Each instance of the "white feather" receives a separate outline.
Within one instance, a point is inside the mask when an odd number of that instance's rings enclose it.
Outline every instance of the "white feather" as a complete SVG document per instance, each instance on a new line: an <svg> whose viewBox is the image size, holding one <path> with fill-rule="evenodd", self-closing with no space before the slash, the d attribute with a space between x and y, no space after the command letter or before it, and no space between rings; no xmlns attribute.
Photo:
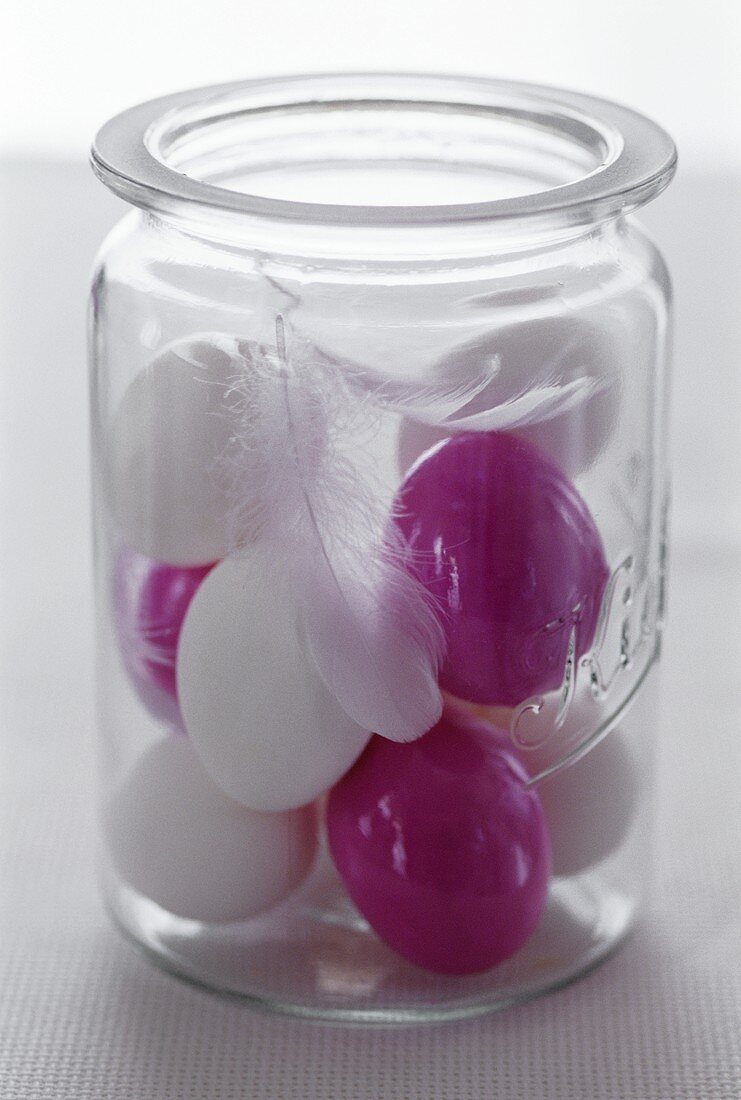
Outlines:
<svg viewBox="0 0 741 1100"><path fill-rule="evenodd" d="M235 525L243 530L248 527L271 548L275 569L289 572L305 644L323 680L350 718L365 728L396 741L409 741L425 733L439 719L443 705L436 679L445 642L437 604L409 569L408 548L393 522L373 479L371 460L363 461L362 434L373 422L373 407L348 389L337 371L312 355L310 347L293 339L287 348L282 318L278 320L276 349L260 348L260 354L250 354L250 371L234 383L242 393L241 456L234 468Z"/></svg>
<svg viewBox="0 0 741 1100"><path fill-rule="evenodd" d="M497 376L500 369L500 356L494 355L483 359L481 367L473 376L463 380L447 378L433 384L429 383L423 384L411 379L380 378L376 373L358 368L345 368L344 375L350 385L355 386L380 406L390 408L420 422L435 425L447 423L482 394Z"/></svg>
<svg viewBox="0 0 741 1100"><path fill-rule="evenodd" d="M443 421L442 426L455 431L484 431L509 430L552 417L582 403L605 385L600 381L587 376L564 383L544 383L492 408L466 414L465 410Z"/></svg>
<svg viewBox="0 0 741 1100"><path fill-rule="evenodd" d="M363 387L372 400L421 423L448 429L452 432L510 430L553 417L580 405L609 384L609 379L589 375L589 365L578 362L579 342L574 338L559 348L550 365L544 363L538 374L537 385L529 373L518 385L518 364L510 361L505 352L479 351L472 346L462 349L460 363L452 356L446 373L433 384L422 385L411 379L380 379L372 372L358 368L347 368L345 373L351 383ZM475 361L477 369L463 381L457 378L463 365L471 368ZM571 365L570 375L578 369L586 372L576 377L564 377L563 362Z"/></svg>

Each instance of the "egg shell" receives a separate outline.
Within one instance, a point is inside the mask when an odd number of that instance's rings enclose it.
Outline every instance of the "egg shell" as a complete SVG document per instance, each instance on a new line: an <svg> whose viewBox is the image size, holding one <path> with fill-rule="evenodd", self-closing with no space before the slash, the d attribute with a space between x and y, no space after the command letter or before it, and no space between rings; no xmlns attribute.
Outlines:
<svg viewBox="0 0 741 1100"><path fill-rule="evenodd" d="M472 718L478 720L494 727L502 737L509 738L513 716L515 712L514 708L473 703L459 698L445 691L443 697L444 706L449 712L460 713L463 718Z"/></svg>
<svg viewBox="0 0 741 1100"><path fill-rule="evenodd" d="M103 808L103 830L111 862L123 879L133 888L177 916L200 921L218 923L248 919L276 905L300 885L312 867L317 847L317 816L314 806L272 815L252 811L228 798L207 776L187 738L171 737L154 744L141 755L130 773L108 798Z"/></svg>
<svg viewBox="0 0 741 1100"><path fill-rule="evenodd" d="M635 739L619 726L592 743L583 755L578 755L597 733L607 718L605 703L594 699L588 689L583 688L577 692L560 726L554 721L560 707L560 699L556 695L544 697L539 713L523 715L514 731L516 712L511 709L480 706L446 696L445 703L449 712L475 718L491 726L493 735L508 742L530 777L537 779L535 786L540 798L550 834L554 876L579 875L612 856L625 841L637 816L646 784L645 775L639 764ZM536 778L551 767L556 769L542 779Z"/></svg>
<svg viewBox="0 0 741 1100"><path fill-rule="evenodd" d="M562 472L533 446L504 432L471 432L455 436L426 455L411 471L397 494L396 520L411 549L416 574L440 602L447 633L447 654L439 682L444 690L471 702L512 707L534 694L558 689L563 679L572 629L575 633L577 659L585 653L593 639L608 571L600 536L585 502Z"/></svg>
<svg viewBox="0 0 741 1100"><path fill-rule="evenodd" d="M252 809L272 811L288 809L313 801L352 765L371 735L349 719L326 688L301 640L297 610L280 575L280 564L256 547L242 555L218 564L204 581L189 607L181 633L177 659L177 687L185 728L207 771L225 792Z"/></svg>
<svg viewBox="0 0 741 1100"><path fill-rule="evenodd" d="M574 478L584 473L595 461L609 440L617 411L617 387L613 384L606 388L596 391L574 407L511 429L512 434L533 444L550 457L567 477ZM430 425L404 417L400 425L397 446L398 471L404 475L427 450L456 433L447 428Z"/></svg>
<svg viewBox="0 0 741 1100"><path fill-rule="evenodd" d="M301 287L300 300L291 315L294 326L327 358L347 367L362 387L388 395L400 387L407 394L445 390L459 393L489 373L492 379L466 411L481 411L510 403L529 390L552 385L568 386L578 379L589 379L606 394L603 419L595 408L589 417L591 446L601 448L614 429L620 379L631 351L624 321L617 310L565 306L557 288L521 283L515 287L497 279L487 288L480 282L408 284L400 294L398 284L345 287L313 281Z"/></svg>
<svg viewBox="0 0 741 1100"><path fill-rule="evenodd" d="M514 417L510 429L548 455L570 478L587 468L596 460L613 434L619 418L621 374L625 355L625 339L618 323L602 312L598 317L580 316L532 318L517 324L500 326L454 349L436 363L431 372L434 378L461 379L474 376L483 364L492 364L492 379L457 415L470 417L492 409L517 408L522 395L544 393L554 387L563 390L564 400L544 403L540 414L528 414L526 421ZM567 397L573 386L578 385L583 397Z"/></svg>
<svg viewBox="0 0 741 1100"><path fill-rule="evenodd" d="M604 701L594 697L588 678L577 673L573 693L563 713L564 702L560 691L539 695L521 708L482 705L459 699L447 693L444 697L446 707L455 712L484 721L507 739L522 761L529 775L533 777L558 765L592 739L600 730L609 716Z"/></svg>
<svg viewBox="0 0 741 1100"><path fill-rule="evenodd" d="M620 413L620 374L623 348L614 326L583 317L567 318L552 317L496 328L448 352L430 370L438 386L440 377L450 379L451 388L457 380L475 376L485 363L499 363L490 382L457 415L474 415L515 402L524 392L548 385L568 386L578 380L590 380L591 386L582 400L563 408L547 409L529 423L514 423L509 431L545 452L566 475L573 478L585 472L604 450L614 432ZM398 468L404 474L422 454L444 439L463 430L424 423L405 417L401 422L397 447Z"/></svg>
<svg viewBox="0 0 741 1100"><path fill-rule="evenodd" d="M233 529L232 465L242 397L233 387L236 380L246 378L251 356L259 353L256 346L226 335L206 334L171 344L135 376L125 392L113 420L109 461L109 494L115 521L125 544L158 562L184 566L206 565L223 557L250 534Z"/></svg>
<svg viewBox="0 0 741 1100"><path fill-rule="evenodd" d="M534 931L545 903L550 871L549 840L538 795L525 785L526 774L504 739L497 738L486 725L445 713L439 723L421 739L403 746L375 737L353 768L330 793L327 808L327 829L331 854L352 900L380 937L406 960L437 973L464 974L487 970L515 953Z"/></svg>
<svg viewBox="0 0 741 1100"><path fill-rule="evenodd" d="M123 549L115 559L113 581L115 627L123 662L140 699L154 716L177 725L181 723L176 691L175 668L177 647L182 623L191 599L213 566L181 567L155 562L133 551Z"/></svg>
<svg viewBox="0 0 741 1100"><path fill-rule="evenodd" d="M372 389L393 378L417 381L423 386L431 367L444 351L452 351L462 343L461 332L484 335L490 329L486 318L474 317L465 298L480 292L481 283L457 284L453 293L449 284L427 281L423 284L400 287L396 281L379 281L361 286L322 282L318 276L292 290L297 303L291 311L291 320L296 329L326 357L363 375Z"/></svg>
<svg viewBox="0 0 741 1100"><path fill-rule="evenodd" d="M535 785L545 814L552 845L554 875L561 876L575 875L594 867L615 853L627 837L636 818L645 784L633 752L619 727L612 731L574 762L564 766Z"/></svg>

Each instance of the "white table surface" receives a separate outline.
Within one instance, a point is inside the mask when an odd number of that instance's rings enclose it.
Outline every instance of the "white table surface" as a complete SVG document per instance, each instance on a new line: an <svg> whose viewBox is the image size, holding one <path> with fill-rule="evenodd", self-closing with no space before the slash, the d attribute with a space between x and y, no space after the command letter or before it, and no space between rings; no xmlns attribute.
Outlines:
<svg viewBox="0 0 741 1100"><path fill-rule="evenodd" d="M4 1100L146 1100L150 1098L290 1100L519 1100L709 1100L741 1097L741 805L741 540L738 529L741 386L739 321L721 323L712 281L696 271L697 220L687 219L689 184L653 222L674 265L680 309L675 435L677 477L670 627L665 652L655 897L642 927L617 955L581 982L527 1005L465 1023L410 1029L345 1028L265 1016L189 987L155 970L110 928L94 883L94 750L91 667L84 291L93 249L118 210L82 166L40 163L4 165L0 233L0 647L0 1097ZM739 220L717 233L713 263L727 266L717 295L741 301ZM695 181L695 199L713 186L730 201L731 182Z"/></svg>

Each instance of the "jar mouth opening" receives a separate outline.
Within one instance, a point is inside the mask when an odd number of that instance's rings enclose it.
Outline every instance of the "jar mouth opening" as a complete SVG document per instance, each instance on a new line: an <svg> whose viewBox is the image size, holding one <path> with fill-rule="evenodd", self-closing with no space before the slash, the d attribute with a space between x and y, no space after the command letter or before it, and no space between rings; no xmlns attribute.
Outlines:
<svg viewBox="0 0 741 1100"><path fill-rule="evenodd" d="M449 76L350 74L254 80L179 93L144 103L113 118L99 131L92 149L92 166L101 180L126 201L165 214L181 214L195 206L215 213L347 228L394 228L539 219L547 223L577 225L613 217L650 200L671 180L677 158L671 138L656 124L627 108L590 96L533 85Z"/></svg>

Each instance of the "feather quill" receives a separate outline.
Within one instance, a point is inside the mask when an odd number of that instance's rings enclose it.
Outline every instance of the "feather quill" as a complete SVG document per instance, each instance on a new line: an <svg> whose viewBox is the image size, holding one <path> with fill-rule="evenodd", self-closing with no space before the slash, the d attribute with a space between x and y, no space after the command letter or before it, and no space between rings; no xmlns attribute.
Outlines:
<svg viewBox="0 0 741 1100"><path fill-rule="evenodd" d="M362 433L375 416L371 403L362 404L334 369L312 356L309 346L289 337L279 316L276 328L276 346L251 355L250 369L236 382L241 400L240 459L236 462L234 496L238 529L249 529L271 549L276 570L286 567L295 596L300 630L320 675L349 717L365 728L395 741L408 741L422 735L439 720L443 704L436 678L445 645L437 604L410 569L409 551L371 474L372 464L363 460Z"/></svg>

